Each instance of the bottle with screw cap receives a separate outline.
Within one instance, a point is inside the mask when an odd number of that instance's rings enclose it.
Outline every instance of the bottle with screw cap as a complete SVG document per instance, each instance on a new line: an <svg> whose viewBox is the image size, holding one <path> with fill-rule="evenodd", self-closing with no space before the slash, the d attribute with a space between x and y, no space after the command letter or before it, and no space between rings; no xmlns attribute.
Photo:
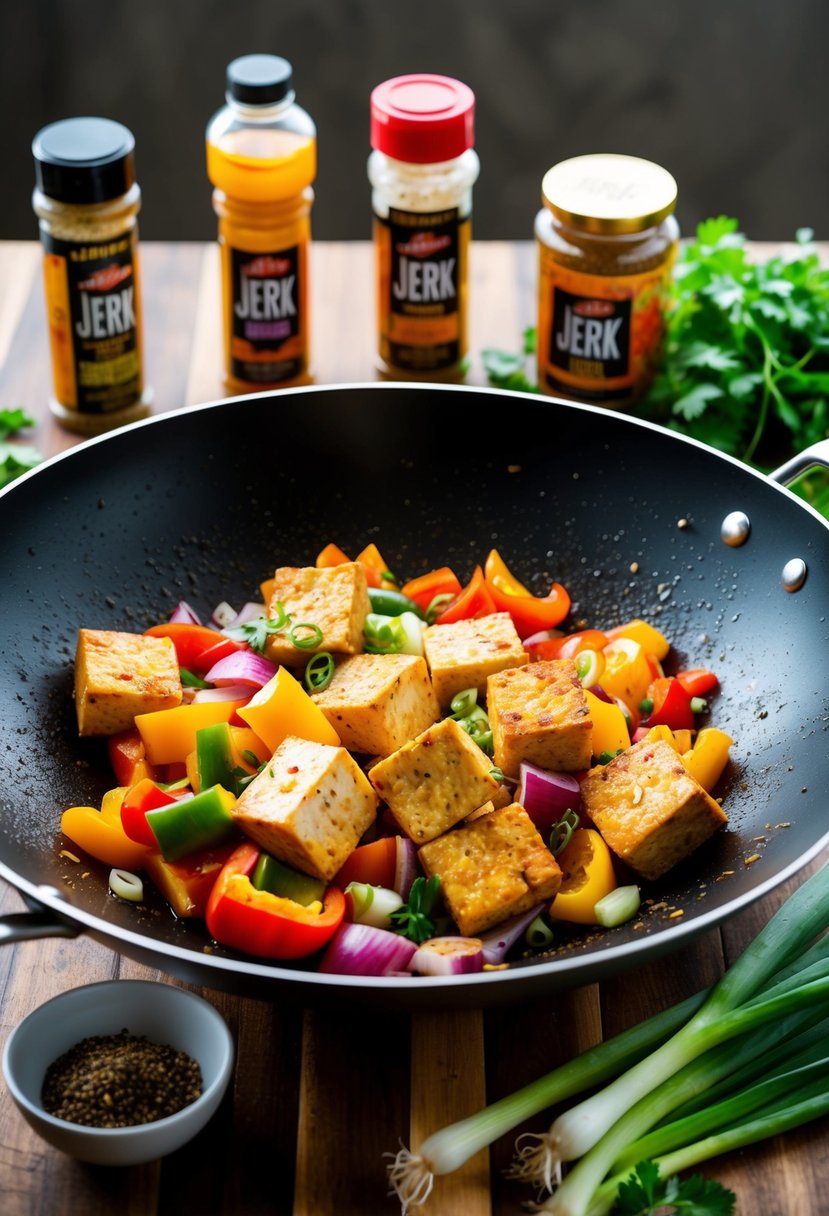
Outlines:
<svg viewBox="0 0 829 1216"><path fill-rule="evenodd" d="M245 392L302 383L309 379L309 349L308 250L310 242L310 216L316 167L316 130L311 117L295 103L291 64L279 56L259 54L234 59L227 68L226 104L211 119L206 132L207 174L214 188L213 205L219 220L225 375L230 392Z"/></svg>
<svg viewBox="0 0 829 1216"><path fill-rule="evenodd" d="M430 74L414 74L390 79L377 86L371 94L371 153L368 164L374 219L379 370L395 378L453 380L463 377L467 348L468 265L473 185L479 173L479 161L474 149L474 94L468 86L452 78Z"/></svg>
<svg viewBox="0 0 829 1216"><path fill-rule="evenodd" d="M134 171L134 138L122 124L100 117L78 117L52 123L37 134L32 144L36 178L33 202L44 252L44 283L53 372L52 412L66 428L90 436L141 418L150 411L151 392L144 386L137 218L142 198Z"/></svg>

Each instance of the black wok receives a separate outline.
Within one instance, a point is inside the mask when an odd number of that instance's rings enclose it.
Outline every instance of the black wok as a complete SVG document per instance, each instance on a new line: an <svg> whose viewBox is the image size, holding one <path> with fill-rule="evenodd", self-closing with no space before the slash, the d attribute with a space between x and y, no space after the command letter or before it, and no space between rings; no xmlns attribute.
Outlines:
<svg viewBox="0 0 829 1216"><path fill-rule="evenodd" d="M471 389L373 384L264 394L160 416L72 449L10 487L0 498L3 737L0 752L0 873L36 909L23 926L6 919L4 936L86 932L115 949L197 984L314 1002L335 993L402 1008L499 1002L588 981L665 954L773 888L818 854L829 838L829 526L787 490L703 446L613 413L529 396ZM77 739L72 698L72 665L77 627L142 630L184 598L206 613L221 599L242 603L279 564L309 564L329 539L354 553L373 539L394 569L406 576L446 563L465 578L493 545L539 594L554 577L571 590L574 617L601 626L642 615L669 634L679 662L713 666L722 679L712 719L735 738L734 759L721 787L730 821L726 830L647 893L668 908L644 916L645 928L626 926L508 970L455 980L331 977L293 966L267 965L208 945L203 925L174 919L159 898L138 909L110 897L103 866L80 867L60 856L59 813L67 805L97 803L110 782L102 742ZM745 512L751 527L743 544L725 544L722 524L735 512Z"/></svg>

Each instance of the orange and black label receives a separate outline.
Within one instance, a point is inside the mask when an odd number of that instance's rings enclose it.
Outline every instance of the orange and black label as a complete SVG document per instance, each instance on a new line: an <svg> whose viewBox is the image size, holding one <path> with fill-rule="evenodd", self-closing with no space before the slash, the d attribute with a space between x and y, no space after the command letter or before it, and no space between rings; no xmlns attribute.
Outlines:
<svg viewBox="0 0 829 1216"><path fill-rule="evenodd" d="M651 271L625 276L593 276L560 266L549 251L542 247L539 282L538 364L540 385L545 391L597 402L623 401L638 396L650 381L661 359L664 334L664 309L670 271L670 261Z"/></svg>
<svg viewBox="0 0 829 1216"><path fill-rule="evenodd" d="M129 407L140 399L143 392L137 247L135 230L107 241L76 243L44 235L44 270L56 397L61 404L80 413L103 414Z"/></svg>
<svg viewBox="0 0 829 1216"><path fill-rule="evenodd" d="M274 384L299 376L305 368L305 354L302 333L303 302L301 298L300 246L269 253L243 251L232 247L229 251L232 290L228 301L230 308L230 373L235 379L255 384Z"/></svg>
<svg viewBox="0 0 829 1216"><path fill-rule="evenodd" d="M465 354L465 262L470 225L469 217L461 219L457 207L430 213L413 213L391 208L387 217L375 217L375 240L377 253L379 338L380 356L386 364L405 372L424 373L444 371L456 367Z"/></svg>

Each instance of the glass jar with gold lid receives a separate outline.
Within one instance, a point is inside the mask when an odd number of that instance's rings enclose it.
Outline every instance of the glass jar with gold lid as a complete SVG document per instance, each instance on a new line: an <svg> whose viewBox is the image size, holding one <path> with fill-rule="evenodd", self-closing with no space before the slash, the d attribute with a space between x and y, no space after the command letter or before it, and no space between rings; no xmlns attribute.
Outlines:
<svg viewBox="0 0 829 1216"><path fill-rule="evenodd" d="M535 230L539 252L538 309L538 379L543 392L610 405L622 405L640 396L652 379L662 357L665 301L680 234L674 213L677 194L676 180L665 169L645 159L613 154L580 155L557 164L545 174L542 184L543 208L536 217Z"/></svg>

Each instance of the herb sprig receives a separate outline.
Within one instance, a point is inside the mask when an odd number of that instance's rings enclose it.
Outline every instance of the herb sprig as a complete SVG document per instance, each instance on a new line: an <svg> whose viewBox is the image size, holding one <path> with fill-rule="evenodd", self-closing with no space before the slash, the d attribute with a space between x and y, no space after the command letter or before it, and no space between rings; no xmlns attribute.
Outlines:
<svg viewBox="0 0 829 1216"><path fill-rule="evenodd" d="M427 880L422 877L416 878L412 884L407 902L390 914L390 919L393 930L401 935L410 939L418 945L434 936L436 927L432 917L440 890L440 876L434 875Z"/></svg>
<svg viewBox="0 0 829 1216"><path fill-rule="evenodd" d="M35 421L20 408L0 409L0 488L6 486L23 473L29 471L42 461L43 457L34 447L15 443L11 444L6 441L10 438L15 437L20 431L35 425Z"/></svg>
<svg viewBox="0 0 829 1216"><path fill-rule="evenodd" d="M617 1198L611 1211L611 1216L665 1216L676 1213L685 1216L728 1216L735 1211L736 1195L718 1182L706 1179L698 1173L682 1180L673 1175L664 1180L660 1177L659 1168L654 1162L647 1160L638 1164L628 1180L620 1184Z"/></svg>

